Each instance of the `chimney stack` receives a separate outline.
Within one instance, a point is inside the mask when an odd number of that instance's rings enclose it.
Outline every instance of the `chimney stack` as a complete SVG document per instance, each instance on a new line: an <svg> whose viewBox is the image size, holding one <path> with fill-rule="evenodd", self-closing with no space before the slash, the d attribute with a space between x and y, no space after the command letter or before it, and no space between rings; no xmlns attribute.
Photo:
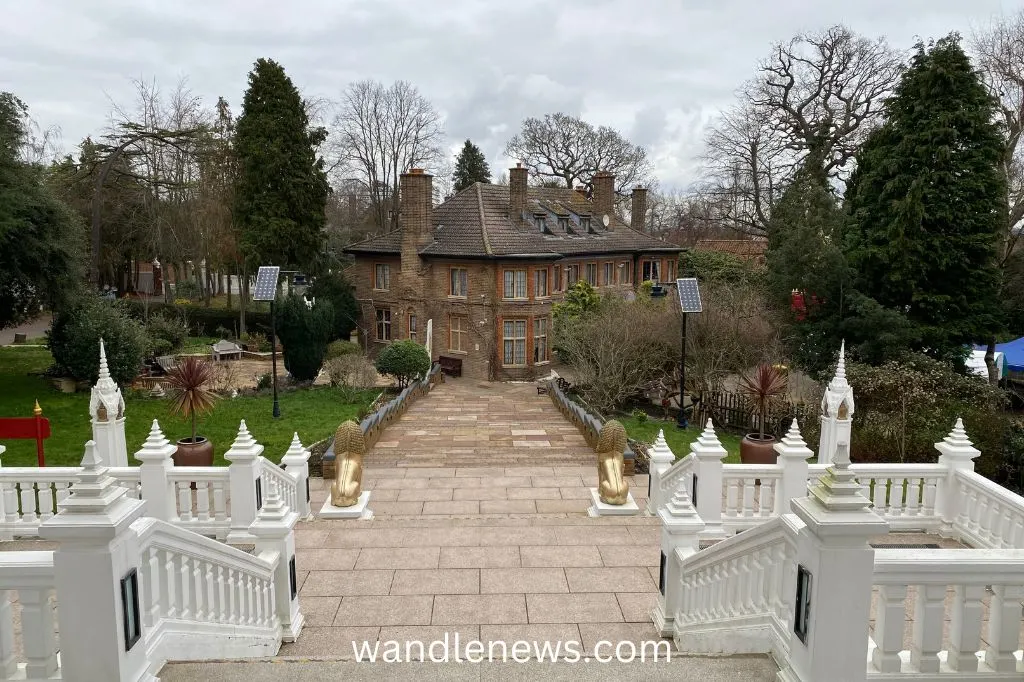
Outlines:
<svg viewBox="0 0 1024 682"><path fill-rule="evenodd" d="M605 171L598 171L593 178L593 203L595 212L599 221L604 214L610 215L610 217L614 215L614 188L615 176Z"/></svg>
<svg viewBox="0 0 1024 682"><path fill-rule="evenodd" d="M517 163L516 167L509 169L510 207L509 205L510 216L514 222L520 221L527 205L527 186L528 170L521 163Z"/></svg>
<svg viewBox="0 0 1024 682"><path fill-rule="evenodd" d="M401 247L401 270L405 273L413 273L418 271L419 261L419 250L431 242L432 234L432 177L419 168L413 168L400 176L400 209L399 224L402 230Z"/></svg>
<svg viewBox="0 0 1024 682"><path fill-rule="evenodd" d="M647 202L647 189L640 186L633 188L631 199L631 228L639 232L645 232L646 224Z"/></svg>

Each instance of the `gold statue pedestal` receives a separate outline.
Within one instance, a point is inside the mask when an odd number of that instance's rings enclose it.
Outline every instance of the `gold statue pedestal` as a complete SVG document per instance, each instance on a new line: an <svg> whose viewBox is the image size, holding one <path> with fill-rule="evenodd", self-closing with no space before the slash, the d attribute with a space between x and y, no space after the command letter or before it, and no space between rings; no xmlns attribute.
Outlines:
<svg viewBox="0 0 1024 682"><path fill-rule="evenodd" d="M333 506L330 496L325 501L317 517L323 519L353 519L368 520L373 518L373 512L367 506L370 495L370 491L363 491L359 496L358 501L353 505L345 507Z"/></svg>
<svg viewBox="0 0 1024 682"><path fill-rule="evenodd" d="M600 499L600 494L597 488L591 488L592 505L588 510L589 517L608 516L625 516L638 515L640 510L631 493L627 493L627 498L625 503L619 505L607 504Z"/></svg>

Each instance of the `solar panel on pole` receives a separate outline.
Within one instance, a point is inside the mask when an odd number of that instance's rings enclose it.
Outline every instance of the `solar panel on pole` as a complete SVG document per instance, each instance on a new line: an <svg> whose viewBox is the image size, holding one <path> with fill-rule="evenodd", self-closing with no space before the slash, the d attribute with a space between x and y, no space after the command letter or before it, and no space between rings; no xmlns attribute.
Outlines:
<svg viewBox="0 0 1024 682"><path fill-rule="evenodd" d="M258 271L257 278L253 294L253 301L274 301L276 297L277 286L280 270L280 266L260 266Z"/></svg>
<svg viewBox="0 0 1024 682"><path fill-rule="evenodd" d="M698 313L702 312L702 305L697 278L681 278L676 280L678 294L682 312L687 313Z"/></svg>

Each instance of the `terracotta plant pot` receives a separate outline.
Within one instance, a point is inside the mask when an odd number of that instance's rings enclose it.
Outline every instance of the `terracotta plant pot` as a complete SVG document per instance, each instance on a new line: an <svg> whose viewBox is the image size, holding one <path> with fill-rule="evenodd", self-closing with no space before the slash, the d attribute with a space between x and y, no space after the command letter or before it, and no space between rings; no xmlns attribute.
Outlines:
<svg viewBox="0 0 1024 682"><path fill-rule="evenodd" d="M775 437L770 435L765 435L762 440L758 433L749 433L741 440L740 452L741 462L744 464L775 464L777 459L777 454L772 447L775 442Z"/></svg>
<svg viewBox="0 0 1024 682"><path fill-rule="evenodd" d="M209 440L201 436L197 436L195 444L192 442L192 438L181 439L177 441L177 450L172 458L176 466L213 466L214 452L212 444Z"/></svg>

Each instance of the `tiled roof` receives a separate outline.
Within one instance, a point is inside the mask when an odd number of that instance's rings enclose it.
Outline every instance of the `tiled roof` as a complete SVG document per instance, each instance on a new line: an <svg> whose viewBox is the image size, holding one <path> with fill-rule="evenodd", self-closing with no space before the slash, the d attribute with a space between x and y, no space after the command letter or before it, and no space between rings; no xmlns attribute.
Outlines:
<svg viewBox="0 0 1024 682"><path fill-rule="evenodd" d="M756 257L763 256L767 249L767 239L718 240L708 239L697 241L694 246L694 250L707 251L712 251L731 254L744 257Z"/></svg>
<svg viewBox="0 0 1024 682"><path fill-rule="evenodd" d="M575 190L551 188L528 188L527 208L522 217L509 216L509 186L477 183L444 202L432 211L434 226L433 240L419 251L422 256L483 257L505 257L524 256L554 258L586 254L634 252L681 252L680 247L634 230L612 214L608 229L602 225L602 216L593 215L593 205ZM351 253L400 253L401 233L400 229L347 247L345 251ZM543 213L543 230L536 220ZM589 218L590 230L585 226Z"/></svg>

